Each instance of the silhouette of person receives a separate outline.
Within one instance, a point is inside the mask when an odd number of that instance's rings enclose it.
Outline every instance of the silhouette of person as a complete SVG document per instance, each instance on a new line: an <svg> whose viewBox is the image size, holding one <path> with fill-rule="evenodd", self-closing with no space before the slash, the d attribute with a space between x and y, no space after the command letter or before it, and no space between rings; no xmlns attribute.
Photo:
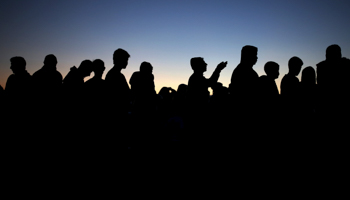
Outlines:
<svg viewBox="0 0 350 200"><path fill-rule="evenodd" d="M64 104L65 109L66 119L69 123L66 124L67 128L74 132L81 131L81 127L87 128L83 124L85 121L85 117L87 113L86 101L84 99L84 78L91 75L92 69L92 61L88 60L83 60L78 68L73 66L63 80L62 86L64 91Z"/></svg>
<svg viewBox="0 0 350 200"><path fill-rule="evenodd" d="M222 62L217 66L212 75L209 79L206 79L203 75L203 73L207 71L207 63L205 63L204 59L200 57L193 57L190 62L192 68L194 72L193 73L190 77L188 83L188 97L191 102L201 107L207 104L209 100L209 93L208 88L214 86L217 81L218 81L221 71L226 67L227 63L228 62Z"/></svg>
<svg viewBox="0 0 350 200"><path fill-rule="evenodd" d="M35 101L33 107L37 116L38 121L50 127L54 127L60 118L59 114L61 110L61 106L63 106L61 102L62 94L62 82L63 78L61 74L57 69L57 58L52 54L50 54L45 57L43 67L37 71L32 75L33 83L33 88L35 97ZM41 126L36 130L44 132L48 130L45 126Z"/></svg>
<svg viewBox="0 0 350 200"><path fill-rule="evenodd" d="M301 80L300 84L301 94L301 98L303 102L302 104L302 108L303 116L307 116L308 118L312 117L313 119L316 112L316 100L317 95L316 80L316 72L314 68L310 66L306 67L305 67L301 73Z"/></svg>
<svg viewBox="0 0 350 200"><path fill-rule="evenodd" d="M277 121L279 117L280 101L280 97L278 89L275 81L279 76L279 66L276 62L270 61L264 65L264 70L266 74L259 77L259 90L260 96L259 100L260 106L260 116L262 125L271 129L269 130L276 130L275 128L271 128L279 124Z"/></svg>
<svg viewBox="0 0 350 200"><path fill-rule="evenodd" d="M5 88L6 95L12 100L10 101L21 101L24 99L28 99L30 93L32 81L32 77L31 76L26 70L26 62L24 58L20 57L16 56L18 57L13 57L10 59L11 65L10 69L14 72L10 75L7 80Z"/></svg>
<svg viewBox="0 0 350 200"><path fill-rule="evenodd" d="M119 137L117 141L121 142L122 147L125 148L126 132L118 131L119 130L125 130L129 125L128 113L130 109L131 96L131 92L128 84L124 76L121 72L121 70L127 68L128 62L130 56L128 52L120 48L115 50L113 54L113 62L114 66L107 72L105 79L107 86L107 110L108 116L113 116L108 119L107 125L110 130L115 130L115 123L118 123L118 130L116 130L118 133L117 137Z"/></svg>
<svg viewBox="0 0 350 200"><path fill-rule="evenodd" d="M92 63L92 71L94 72L94 76L90 79L86 81L84 85L85 89L89 96L93 98L95 100L93 101L98 101L100 99L104 99L104 98L106 94L106 85L105 80L102 79L102 76L104 72L105 68L104 62L100 59L95 59Z"/></svg>
<svg viewBox="0 0 350 200"><path fill-rule="evenodd" d="M229 86L230 91L231 95L232 95L238 98L245 98L249 99L249 97L254 96L256 96L257 85L259 76L258 75L253 68L253 67L256 63L258 58L257 55L258 50L257 47L247 45L242 48L241 53L241 60L237 67L234 70L231 77L231 82Z"/></svg>
<svg viewBox="0 0 350 200"><path fill-rule="evenodd" d="M95 59L92 63L92 71L94 72L94 76L88 80L84 83L84 92L85 92L84 96L86 97L87 101L87 106L91 106L92 108L92 112L94 116L101 116L104 109L101 109L104 105L106 101L107 95L107 85L105 81L102 77L104 72L105 68L104 62L100 59Z"/></svg>
<svg viewBox="0 0 350 200"><path fill-rule="evenodd" d="M299 115L301 111L301 105L300 92L301 92L300 88L300 84L299 80L297 76L298 76L302 68L303 62L299 57L293 56L295 57L290 58L288 62L288 66L289 70L287 74L283 77L280 84L281 96L281 100L283 113L280 114L284 115L280 118L284 118L285 125L290 127L289 131L293 132L299 129L301 124L297 120ZM291 123L294 126L290 126Z"/></svg>
<svg viewBox="0 0 350 200"><path fill-rule="evenodd" d="M44 66L32 75L35 89L36 91L36 95L39 95L41 98L46 97L51 97L56 98L60 96L60 91L62 86L62 82L63 78L61 74L57 69L57 58L52 54L50 54L45 57L44 62Z"/></svg>
<svg viewBox="0 0 350 200"><path fill-rule="evenodd" d="M229 101L229 92L228 88L224 86L221 82L217 82L212 88L213 90L213 94L210 98L209 102L211 121L212 127L215 127L215 131L217 132L216 136L217 140L218 138L223 139L223 134L220 134L226 132L225 129L227 129L229 124L231 123L227 117L230 113L228 107L230 102Z"/></svg>
<svg viewBox="0 0 350 200"><path fill-rule="evenodd" d="M134 107L135 111L140 112L138 111L145 112L153 112L155 111L156 101L156 94L153 73L152 75L153 68L151 64L147 62L142 62L140 66L140 71L136 72L133 73L131 77L129 82L131 87L131 91L133 96L134 103Z"/></svg>
<svg viewBox="0 0 350 200"><path fill-rule="evenodd" d="M107 84L109 89L108 94L109 92L110 101L111 101L114 108L113 110L120 114L125 115L126 115L130 107L131 93L129 86L126 80L124 75L121 72L121 70L126 68L128 64L128 60L130 56L128 52L124 50L119 48L120 49L115 50L113 56L113 62L114 66L110 69L106 75L105 80Z"/></svg>
<svg viewBox="0 0 350 200"><path fill-rule="evenodd" d="M205 128L204 124L208 124L207 121L207 117L209 113L208 107L209 99L209 93L208 88L214 86L217 82L219 78L221 72L226 66L228 62L223 62L219 63L213 73L209 79L205 78L203 74L207 71L207 64L202 57L195 57L190 60L191 66L194 72L190 77L188 83L188 98L190 111L189 111L191 122L190 120L189 124L191 131L191 133L194 137L190 140L200 140L204 139L204 140L208 139L208 135L196 135L200 132L200 130Z"/></svg>
<svg viewBox="0 0 350 200"><path fill-rule="evenodd" d="M27 119L30 113L30 107L27 106L32 104L32 79L31 75L27 72L26 67L26 60L22 57L17 56L10 59L11 65L10 69L14 72L8 77L5 88L6 103L10 109L8 109L7 118L11 120L7 121L14 124L11 127L16 129L27 127L27 124L31 124ZM22 126L17 126L20 124Z"/></svg>
<svg viewBox="0 0 350 200"><path fill-rule="evenodd" d="M319 100L322 110L327 116L331 112L345 111L346 107L348 111L348 106L346 106L349 99L348 90L349 86L348 75L350 71L350 60L342 56L341 49L339 45L334 44L327 47L326 52L326 59L316 65L317 81L318 88L320 93Z"/></svg>
<svg viewBox="0 0 350 200"><path fill-rule="evenodd" d="M173 104L174 105L173 108L175 113L173 114L178 115L184 117L185 113L187 110L187 94L188 86L185 84L180 84L178 87L174 97Z"/></svg>
<svg viewBox="0 0 350 200"><path fill-rule="evenodd" d="M273 105L277 103L279 96L279 92L276 84L275 81L279 76L279 66L276 62L270 61L265 64L264 69L266 75L264 75L260 76L259 80L260 88L260 93L262 98L267 100Z"/></svg>
<svg viewBox="0 0 350 200"><path fill-rule="evenodd" d="M105 68L104 62L100 59L96 59L92 61L92 70L95 75L84 83L84 90L83 99L80 103L83 108L80 112L85 113L81 117L81 121L84 123L80 129L84 131L85 136L84 138L89 144L87 148L92 154L96 154L101 155L100 153L102 152L105 145L106 135L109 127L105 125L106 121L108 118L106 106L107 98L107 86L105 80L102 78ZM84 125L89 123L89 126Z"/></svg>
<svg viewBox="0 0 350 200"><path fill-rule="evenodd" d="M286 99L293 99L297 98L299 92L299 80L297 76L298 76L301 70L302 64L303 66L303 61L298 57L295 56L291 58L290 59L288 63L289 72L282 78L280 87L281 91L281 96Z"/></svg>
<svg viewBox="0 0 350 200"><path fill-rule="evenodd" d="M82 90L84 86L84 78L90 76L90 75L92 71L92 61L88 60L83 60L78 68L74 66L73 66L63 80L63 85L66 91L68 91L74 93L78 92Z"/></svg>
<svg viewBox="0 0 350 200"><path fill-rule="evenodd" d="M231 104L229 108L231 113L229 116L231 121L237 122L237 125L248 128L254 128L249 124L253 124L256 122L252 122L252 116L256 115L257 109L256 100L258 96L258 90L259 76L253 68L257 61L258 48L254 46L247 45L241 48L241 58L240 62L236 68L232 71L231 81L229 85L230 99ZM247 126L243 125L246 124Z"/></svg>

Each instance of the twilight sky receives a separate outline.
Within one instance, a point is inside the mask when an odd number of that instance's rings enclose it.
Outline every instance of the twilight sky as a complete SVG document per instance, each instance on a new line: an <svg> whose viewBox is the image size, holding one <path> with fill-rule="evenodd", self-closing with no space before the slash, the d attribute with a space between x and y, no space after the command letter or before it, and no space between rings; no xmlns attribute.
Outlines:
<svg viewBox="0 0 350 200"><path fill-rule="evenodd" d="M27 62L27 71L32 74L43 66L44 57L48 54L55 54L58 60L57 68L64 77L72 66L79 66L80 62L85 59L93 60L99 58L105 62L106 70L103 77L113 65L112 54L118 48L123 48L131 54L128 67L122 71L128 81L134 71L138 71L142 61L149 61L154 67L155 82L157 93L163 85L177 89L178 84L187 83L192 71L189 60L193 57L203 57L208 64L207 70L204 74L208 79L219 62L228 60L228 65L222 72L219 80L225 86L229 85L232 72L239 62L241 48L245 45L252 45L258 47L258 61L254 68L259 75L264 75L263 66L268 61L276 61L280 66L280 77L276 80L278 87L283 76L288 72L287 63L292 56L299 56L304 62L303 68L310 66L316 68L316 64L325 59L325 49L332 44L338 44L342 49L343 56L350 57L350 2L346 0L248 0L241 1L227 0L200 1L186 0L138 0L59 0L55 1L39 0L2 0L0 10L0 84L5 88L7 78L11 74L9 58L16 56L23 56Z"/></svg>

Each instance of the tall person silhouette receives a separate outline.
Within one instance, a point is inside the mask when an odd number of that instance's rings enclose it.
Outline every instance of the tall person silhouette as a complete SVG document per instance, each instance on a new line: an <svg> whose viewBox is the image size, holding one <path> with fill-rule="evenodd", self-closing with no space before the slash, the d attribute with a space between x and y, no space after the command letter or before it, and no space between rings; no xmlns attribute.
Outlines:
<svg viewBox="0 0 350 200"><path fill-rule="evenodd" d="M96 129L101 128L100 124L102 124L102 120L106 117L105 115L106 109L105 105L107 98L107 86L105 80L102 79L103 74L105 69L104 62L100 59L95 59L92 63L92 71L94 72L94 76L90 79L85 82L84 85L84 98L86 101L86 107L90 107L90 111L89 120L91 122ZM100 123L93 122L95 121L93 120L100 122Z"/></svg>
<svg viewBox="0 0 350 200"><path fill-rule="evenodd" d="M297 76L298 76L301 70L303 63L303 62L299 57L293 56L295 57L290 58L288 62L288 70L289 68L288 74L285 75L282 79L280 85L281 95L283 103L283 107L287 115L297 115L300 111L300 82Z"/></svg>
<svg viewBox="0 0 350 200"><path fill-rule="evenodd" d="M109 91L108 90L111 103L113 104L111 110L118 112L113 114L123 115L123 116L127 114L130 104L131 92L128 84L124 75L120 71L127 68L128 62L130 56L128 52L124 50L119 48L119 49L115 50L113 56L113 62L114 66L110 69L106 75L105 80L108 85Z"/></svg>
<svg viewBox="0 0 350 200"><path fill-rule="evenodd" d="M156 94L154 81L154 77L152 73L153 69L153 66L148 62L142 62L140 66L140 71L136 72L133 73L131 77L129 82L131 86L131 90L133 97L134 103L134 107L138 113L138 111L145 112L154 112L155 110L156 102Z"/></svg>
<svg viewBox="0 0 350 200"><path fill-rule="evenodd" d="M344 114L346 113L345 109L349 112L349 106L347 106L350 99L348 90L350 86L348 78L350 71L350 60L342 56L341 49L339 45L334 44L327 47L326 52L326 59L316 65L317 80L317 84L319 88L320 93L319 98L320 105L323 113L326 115L333 113L337 115L341 113Z"/></svg>
<svg viewBox="0 0 350 200"><path fill-rule="evenodd" d="M260 91L259 89L261 100L262 98L262 107L264 107L271 111L270 115L271 114L276 114L277 110L279 107L279 92L275 81L279 76L279 66L276 62L270 61L264 65L264 68L266 75L264 75L260 76L259 81Z"/></svg>
<svg viewBox="0 0 350 200"><path fill-rule="evenodd" d="M62 108L62 100L61 102L62 94L62 82L63 78L61 74L57 69L57 58L52 54L48 54L50 55L45 56L44 63L43 67L37 71L32 75L33 81L33 88L35 97L33 106L35 110L33 113L37 115L37 120L46 125L38 126L38 131L43 133L47 131L47 127L62 127L56 125L62 123L59 121L61 117L60 113ZM59 128L55 128L57 132L60 132Z"/></svg>
<svg viewBox="0 0 350 200"><path fill-rule="evenodd" d="M106 75L105 80L108 88L108 92L107 96L108 100L107 107L108 105L107 112L110 117L107 123L107 125L109 128L111 135L116 135L117 139L116 140L122 143L124 149L125 140L127 131L125 131L128 126L128 113L130 108L131 94L130 88L127 82L125 76L120 72L127 67L129 58L130 56L128 52L120 48L115 50L113 54L113 62L114 66L110 69Z"/></svg>
<svg viewBox="0 0 350 200"><path fill-rule="evenodd" d="M77 133L82 131L82 127L86 128L84 118L87 112L87 109L84 98L84 78L90 75L92 71L92 62L89 60L85 60L81 62L78 68L73 66L63 80L63 86L62 84L64 95L65 113L65 117L68 123L66 124L68 129Z"/></svg>
<svg viewBox="0 0 350 200"><path fill-rule="evenodd" d="M254 123L252 120L257 111L256 101L258 96L258 91L259 77L253 67L256 63L258 59L257 55L258 51L258 47L247 45L241 49L241 58L240 62L236 68L234 69L231 77L231 81L229 86L231 106L230 105L231 115L232 121L237 121L237 124ZM251 125L246 127L252 127Z"/></svg>
<svg viewBox="0 0 350 200"><path fill-rule="evenodd" d="M276 127L280 124L278 120L280 119L280 97L278 89L275 81L279 76L279 66L276 62L270 61L264 65L264 70L266 74L259 77L259 115L261 127L265 127L270 133L279 131L280 130Z"/></svg>
<svg viewBox="0 0 350 200"><path fill-rule="evenodd" d="M313 67L309 66L302 70L301 79L301 98L303 102L302 105L302 111L304 116L310 116L310 114L313 118L316 113L317 105L317 92L316 77L316 73Z"/></svg>
<svg viewBox="0 0 350 200"><path fill-rule="evenodd" d="M31 114L30 105L32 105L32 79L31 75L27 72L26 67L26 60L22 57L17 56L10 59L11 65L10 69L14 72L8 77L5 88L6 102L6 106L8 106L6 119L7 117L10 124L7 125L12 129L12 132L21 133L26 133L27 130L22 130L22 128L27 128L30 123L28 120L33 118L30 118Z"/></svg>
<svg viewBox="0 0 350 200"><path fill-rule="evenodd" d="M223 62L219 63L213 73L209 79L205 78L203 74L207 71L207 64L202 57L195 57L190 59L190 63L194 73L190 77L188 83L188 97L190 113L190 117L188 117L192 120L188 122L191 130L191 134L196 138L191 138L197 140L205 139L206 135L205 137L203 130L207 128L208 122L207 123L208 118L207 118L209 110L208 109L209 96L210 96L208 89L209 87L213 87L217 82L219 78L221 72L226 66L228 62ZM198 133L203 135L197 135Z"/></svg>

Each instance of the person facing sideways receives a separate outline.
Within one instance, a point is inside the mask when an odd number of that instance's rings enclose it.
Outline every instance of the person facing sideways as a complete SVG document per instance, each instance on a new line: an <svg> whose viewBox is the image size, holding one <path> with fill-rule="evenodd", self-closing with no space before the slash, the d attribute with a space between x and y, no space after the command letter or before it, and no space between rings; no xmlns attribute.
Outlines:
<svg viewBox="0 0 350 200"><path fill-rule="evenodd" d="M126 69L130 56L128 52L123 49L119 48L119 49L115 50L113 54L113 62L114 66L107 72L105 79L108 89L108 96L109 106L117 113L122 115L126 115L129 109L131 97L130 89L125 77L121 72L122 69Z"/></svg>
<svg viewBox="0 0 350 200"><path fill-rule="evenodd" d="M56 69L57 63L57 58L52 54L50 54L45 57L44 62L44 66L32 75L33 79L34 87L36 91L36 95L41 97L39 98L46 97L51 97L56 98L60 96L60 91L62 86L62 82L63 78L60 72Z"/></svg>
<svg viewBox="0 0 350 200"><path fill-rule="evenodd" d="M24 58L23 57L15 56L17 57L13 57L10 59L11 65L10 69L14 72L8 78L6 83L5 90L6 95L10 100L11 101L21 101L28 98L30 94L32 85L32 78L30 74L26 71L26 62Z"/></svg>
<svg viewBox="0 0 350 200"><path fill-rule="evenodd" d="M210 94L208 90L209 87L213 87L218 80L221 72L226 66L228 62L223 62L219 63L213 73L209 79L205 78L203 74L207 71L207 64L202 57L195 57L190 59L190 63L194 73L190 77L188 83L188 103L189 108L188 115L189 115L187 120L188 126L187 126L192 133L190 134L194 137L190 140L206 139L208 135L198 135L198 133L204 130L205 126L202 125L210 122L209 115L209 100Z"/></svg>
<svg viewBox="0 0 350 200"><path fill-rule="evenodd" d="M276 84L275 81L279 76L279 66L276 62L270 61L264 65L264 70L266 74L259 77L259 81L261 94L264 98L273 99L277 99L279 96L279 92Z"/></svg>
<svg viewBox="0 0 350 200"><path fill-rule="evenodd" d="M193 69L193 73L190 77L188 83L188 97L190 102L194 104L199 106L207 104L209 99L209 93L208 89L209 87L213 87L216 82L218 81L221 71L226 67L227 63L228 62L223 62L219 63L213 73L209 79L205 78L203 74L207 71L207 64L202 57L195 57L190 59L191 68Z"/></svg>
<svg viewBox="0 0 350 200"><path fill-rule="evenodd" d="M346 105L349 99L348 90L349 86L348 76L350 72L350 60L342 56L341 49L339 45L334 44L327 47L326 52L326 60L322 61L316 65L317 83L319 90L320 94L319 99L321 106L327 110L331 110L335 111L336 109L341 110L345 110L342 107Z"/></svg>
<svg viewBox="0 0 350 200"><path fill-rule="evenodd" d="M264 65L264 70L266 74L259 77L259 82L260 102L261 104L260 109L262 109L262 114L264 115L268 114L271 115L276 116L277 113L280 106L279 105L280 101L279 96L279 92L276 84L275 81L279 76L279 66L276 62L270 61Z"/></svg>
<svg viewBox="0 0 350 200"><path fill-rule="evenodd" d="M12 131L27 131L23 128L27 128L30 124L32 118L28 116L33 113L31 111L32 107L27 105L32 105L32 78L30 74L26 70L26 60L22 57L17 56L10 59L11 65L10 69L14 72L8 78L5 87L5 100L6 106L3 110L5 113L2 114L6 115L6 123L5 123L8 127L12 127Z"/></svg>
<svg viewBox="0 0 350 200"><path fill-rule="evenodd" d="M84 122L90 125L87 132L91 133L102 132L106 131L106 127L103 125L105 122L107 117L106 112L105 105L106 107L107 89L106 82L102 78L105 68L104 62L100 59L96 59L92 61L92 71L94 72L94 76L88 80L84 84L84 102L81 102L86 105L82 107L89 108L89 112L84 116ZM94 139L99 140L99 136Z"/></svg>
<svg viewBox="0 0 350 200"><path fill-rule="evenodd" d="M229 87L230 92L231 96L236 99L240 99L244 101L243 99L250 99L256 96L259 77L253 68L256 63L258 58L257 56L258 48L254 46L247 45L242 48L241 53L241 58L240 62L233 72L231 77L231 81Z"/></svg>
<svg viewBox="0 0 350 200"><path fill-rule="evenodd" d="M297 76L298 76L301 70L303 63L303 61L298 57L295 56L291 58L290 59L288 63L289 72L282 78L280 86L281 92L281 96L284 98L288 99L293 98L293 99L297 98L297 96L299 92L299 80Z"/></svg>
<svg viewBox="0 0 350 200"><path fill-rule="evenodd" d="M89 90L87 92L91 93L91 96L95 97L93 96L106 95L102 92L105 90L105 82L102 78L102 76L105 70L105 66L103 61L100 59L95 59L92 63L92 72L94 72L94 76L90 79L85 82L84 86L86 90Z"/></svg>
<svg viewBox="0 0 350 200"><path fill-rule="evenodd" d="M74 93L82 90L84 85L84 78L90 76L90 75L92 71L92 61L88 60L83 60L78 68L74 66L70 68L70 70L63 80L63 85L66 91Z"/></svg>
<svg viewBox="0 0 350 200"><path fill-rule="evenodd" d="M288 66L289 70L287 74L282 78L280 85L283 115L291 120L295 120L294 116L298 114L300 114L301 109L300 92L300 84L299 80L297 76L298 76L301 70L303 63L303 62L299 57L293 56L295 57L290 58L288 62Z"/></svg>

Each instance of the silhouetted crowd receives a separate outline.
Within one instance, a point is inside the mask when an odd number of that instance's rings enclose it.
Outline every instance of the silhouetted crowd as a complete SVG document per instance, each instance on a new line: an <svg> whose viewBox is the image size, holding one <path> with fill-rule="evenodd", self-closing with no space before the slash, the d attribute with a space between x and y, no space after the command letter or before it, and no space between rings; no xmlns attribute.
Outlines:
<svg viewBox="0 0 350 200"><path fill-rule="evenodd" d="M350 60L341 56L341 49L337 44L327 47L325 60L317 64L316 71L310 65L302 70L303 62L299 57L291 57L288 63L289 72L282 79L279 92L275 81L279 76L279 64L272 61L267 62L264 67L266 74L259 77L253 68L257 61L258 48L247 45L242 48L240 62L233 71L229 87L225 87L222 83L218 82L221 71L226 67L227 62L219 63L209 79L202 74L207 70L204 58L194 57L189 61L194 73L189 78L188 84L180 84L176 90L165 86L156 94L152 65L148 62L141 63L139 71L133 73L128 83L121 71L127 67L130 55L124 49L117 49L113 55L113 66L102 80L105 69L104 62L100 59L82 61L79 67L72 67L64 79L56 67L58 59L52 54L45 56L43 67L31 75L26 70L26 60L21 57L10 58L13 74L8 77L5 89L0 88L0 99L2 107L2 128L7 131L3 136L19 146L23 145L28 149L40 151L47 149L58 151L64 151L68 149L78 157L87 151L91 154L101 151L110 152L116 149L123 151L179 151L185 148L216 149L241 147L239 151L260 150L275 152L277 148L294 151L322 143L337 136L343 136L347 129L349 110L349 88ZM84 82L84 78L90 76L93 71L95 76ZM214 92L211 96L208 90L210 86ZM301 71L301 82L297 77Z"/></svg>

